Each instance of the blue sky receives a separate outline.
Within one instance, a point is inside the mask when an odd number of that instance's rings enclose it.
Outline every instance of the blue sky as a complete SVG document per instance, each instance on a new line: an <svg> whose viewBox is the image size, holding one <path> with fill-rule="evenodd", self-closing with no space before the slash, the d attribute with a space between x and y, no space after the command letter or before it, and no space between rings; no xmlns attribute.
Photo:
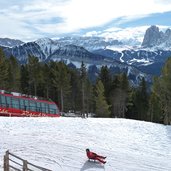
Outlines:
<svg viewBox="0 0 171 171"><path fill-rule="evenodd" d="M102 32L109 29L114 28L125 30L124 29L138 27L154 25L160 25L168 27L171 25L169 20L171 17L171 0L103 0L50 0L46 1L40 0L7 0L9 1L0 0L0 21L1 25L0 30L1 37L6 37L18 39L25 41L34 40L43 37L47 37L51 38L63 36L68 35L74 35L85 34L91 32Z"/></svg>
<svg viewBox="0 0 171 171"><path fill-rule="evenodd" d="M157 25L170 26L171 24L170 22L171 20L170 21L171 15L171 11L167 12L159 13L150 14L147 16L143 16L145 17L140 18L130 21L120 24L120 27L126 28L124 27L130 27L148 25Z"/></svg>

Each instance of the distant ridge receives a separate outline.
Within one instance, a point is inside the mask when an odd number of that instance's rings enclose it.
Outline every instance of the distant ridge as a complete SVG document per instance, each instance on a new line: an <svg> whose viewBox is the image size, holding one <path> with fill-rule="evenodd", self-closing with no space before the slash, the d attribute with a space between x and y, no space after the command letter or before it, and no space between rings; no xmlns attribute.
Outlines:
<svg viewBox="0 0 171 171"><path fill-rule="evenodd" d="M2 46L11 47L20 45L24 43L25 42L23 42L19 40L7 38L0 38L0 45Z"/></svg>

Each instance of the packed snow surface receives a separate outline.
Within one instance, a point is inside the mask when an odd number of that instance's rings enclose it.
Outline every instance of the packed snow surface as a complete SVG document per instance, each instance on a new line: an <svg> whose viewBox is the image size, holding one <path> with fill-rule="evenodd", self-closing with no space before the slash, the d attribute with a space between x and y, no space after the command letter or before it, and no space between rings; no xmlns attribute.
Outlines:
<svg viewBox="0 0 171 171"><path fill-rule="evenodd" d="M122 119L104 119L90 118L86 119L78 118L66 118L62 117L58 118L12 118L0 117L0 170L3 170L3 156L6 150L25 159L34 164L56 171L133 171L171 171L171 127L147 122ZM105 156L107 161L105 165L95 162L88 161L86 155L85 150L86 148Z"/></svg>

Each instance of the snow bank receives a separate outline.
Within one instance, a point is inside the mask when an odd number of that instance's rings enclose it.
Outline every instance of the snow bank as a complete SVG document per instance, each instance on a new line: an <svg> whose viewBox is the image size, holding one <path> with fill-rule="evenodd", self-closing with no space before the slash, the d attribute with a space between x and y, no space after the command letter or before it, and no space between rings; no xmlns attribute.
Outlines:
<svg viewBox="0 0 171 171"><path fill-rule="evenodd" d="M103 171L101 170L110 171L171 171L171 127L147 122L122 119L102 119L90 118L86 119L78 118L62 118L64 117L56 118L10 118L0 117L0 170L3 170L3 156L7 150L25 159L34 164L57 171ZM86 147L87 148L103 155L107 156L107 163L104 165L88 161L85 152Z"/></svg>

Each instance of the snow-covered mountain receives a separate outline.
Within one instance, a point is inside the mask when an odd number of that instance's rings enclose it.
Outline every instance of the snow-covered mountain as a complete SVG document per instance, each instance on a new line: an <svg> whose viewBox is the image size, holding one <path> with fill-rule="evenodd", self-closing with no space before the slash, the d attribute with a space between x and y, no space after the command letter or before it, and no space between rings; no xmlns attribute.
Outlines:
<svg viewBox="0 0 171 171"><path fill-rule="evenodd" d="M57 61L63 61L68 65L73 67L80 68L82 61L83 61L87 68L92 81L94 81L96 77L97 77L101 67L105 65L107 65L110 69L112 73L120 73L125 72L133 85L137 85L143 76L144 77L145 77L148 82L151 82L151 76L140 71L136 68L125 63L123 63L113 58L90 52L84 48L82 47L70 44L71 45L66 45L60 42L51 40L51 39L46 38L44 39L40 39L34 42L31 42L23 44L19 46L11 47L13 48L4 47L4 51L7 56L11 56L12 55L16 57L21 63L26 63L29 55L32 55L38 57L40 61L45 62L52 61L50 60Z"/></svg>
<svg viewBox="0 0 171 171"><path fill-rule="evenodd" d="M12 47L2 47L4 51L4 52L7 56L8 57L12 55L16 57L21 63L26 63L29 55L33 55L39 58L40 61L44 61L46 59L46 55L43 52L41 48L37 43L33 42L27 42L29 43L25 43L21 45Z"/></svg>
<svg viewBox="0 0 171 171"><path fill-rule="evenodd" d="M34 43L38 44L41 50L42 51L46 58L53 54L55 51L59 49L59 47L63 46L61 45L60 44L60 43L56 41L51 40L53 39L47 38L41 38L43 39L39 39L34 42Z"/></svg>
<svg viewBox="0 0 171 171"><path fill-rule="evenodd" d="M86 36L82 37L78 37L74 36L75 37L64 37L57 40L56 41L61 44L64 45L72 45L70 44L83 47L88 50L90 51L98 49L104 49L109 46L116 46L123 45L123 43L122 42L117 40L117 39L112 38L98 37Z"/></svg>
<svg viewBox="0 0 171 171"><path fill-rule="evenodd" d="M112 171L171 171L171 126L167 126L148 122L131 120L126 119L92 118L83 119L81 118L66 118L62 117L58 118L22 118L0 117L0 171L3 171L3 157L6 151L7 150L33 164L44 167L53 171ZM92 162L88 161L85 151L86 147L99 154L106 156L107 163L104 165L97 162Z"/></svg>
<svg viewBox="0 0 171 171"><path fill-rule="evenodd" d="M6 38L0 38L0 46L12 47L15 46L23 44L25 42L23 42L19 40Z"/></svg>
<svg viewBox="0 0 171 171"><path fill-rule="evenodd" d="M148 49L128 50L116 51L109 49L100 49L95 51L92 53L99 54L100 54L104 56L111 57L111 58L128 64L132 66L136 66L138 68L142 71L149 74L155 75L159 75L163 66L165 62L168 57L171 57L171 50L155 50L155 51Z"/></svg>

